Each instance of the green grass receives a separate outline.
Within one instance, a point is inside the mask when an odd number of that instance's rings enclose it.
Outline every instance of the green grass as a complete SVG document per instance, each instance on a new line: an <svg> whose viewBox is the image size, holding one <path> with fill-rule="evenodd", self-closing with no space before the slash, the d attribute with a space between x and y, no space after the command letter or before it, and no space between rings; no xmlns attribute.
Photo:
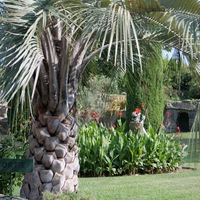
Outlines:
<svg viewBox="0 0 200 200"><path fill-rule="evenodd" d="M193 170L181 172L164 174L144 175L127 176L113 177L89 178L79 178L79 190L77 198L76 197L68 198L71 200L200 200L200 165L195 166L198 167L197 170ZM182 133L182 142L188 144L190 133ZM50 198L55 200L60 199L67 200L66 196L63 195ZM19 188L15 188L14 193L13 191L14 196L19 196ZM188 167L192 167L195 165L192 163L186 163L182 166Z"/></svg>
<svg viewBox="0 0 200 200"><path fill-rule="evenodd" d="M90 200L196 200L200 199L199 191L200 187L200 169L197 170L165 174L146 175L130 176L112 177L90 178L79 178L79 192L78 194L79 198L73 198L71 199ZM19 196L19 188L16 188L14 191L15 196ZM53 199L67 199L63 195Z"/></svg>
<svg viewBox="0 0 200 200"><path fill-rule="evenodd" d="M128 176L117 177L91 178L80 178L80 185L79 190L82 194L94 196L98 200L180 200L196 200L200 199L199 193L200 179L200 169L195 171L178 173L164 174L150 175Z"/></svg>

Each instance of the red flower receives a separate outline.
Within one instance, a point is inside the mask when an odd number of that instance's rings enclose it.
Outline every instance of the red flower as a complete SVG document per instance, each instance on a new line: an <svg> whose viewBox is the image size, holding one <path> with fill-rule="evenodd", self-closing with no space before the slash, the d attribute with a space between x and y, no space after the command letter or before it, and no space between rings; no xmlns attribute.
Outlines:
<svg viewBox="0 0 200 200"><path fill-rule="evenodd" d="M160 124L160 128L161 127L164 125Z"/></svg>
<svg viewBox="0 0 200 200"><path fill-rule="evenodd" d="M180 127L176 127L177 131L180 131Z"/></svg>
<svg viewBox="0 0 200 200"><path fill-rule="evenodd" d="M121 110L119 113L120 118L123 114L123 112Z"/></svg>
<svg viewBox="0 0 200 200"><path fill-rule="evenodd" d="M97 117L101 117L101 116L100 112L97 116Z"/></svg>
<svg viewBox="0 0 200 200"><path fill-rule="evenodd" d="M168 117L172 115L171 114L168 110L166 113L166 114Z"/></svg>
<svg viewBox="0 0 200 200"><path fill-rule="evenodd" d="M142 111L138 108L136 108L135 111L136 114L138 114Z"/></svg>
<svg viewBox="0 0 200 200"><path fill-rule="evenodd" d="M96 113L94 112L92 112L91 116L94 117L96 117Z"/></svg>

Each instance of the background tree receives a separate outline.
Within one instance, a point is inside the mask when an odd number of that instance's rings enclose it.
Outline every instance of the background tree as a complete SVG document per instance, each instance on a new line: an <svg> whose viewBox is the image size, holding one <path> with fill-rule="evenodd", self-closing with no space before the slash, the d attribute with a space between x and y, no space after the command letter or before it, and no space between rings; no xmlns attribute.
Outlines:
<svg viewBox="0 0 200 200"><path fill-rule="evenodd" d="M171 93L171 100L176 100L189 98L193 99L198 99L199 97L199 76L194 69L191 60L190 60L181 52L175 49L174 49L171 57L164 70L165 75L164 80L165 91L166 97L167 98L169 99Z"/></svg>
<svg viewBox="0 0 200 200"><path fill-rule="evenodd" d="M135 68L135 73L132 73L131 70L127 70L127 126L127 130L129 127L129 123L131 119L131 114L136 108L140 108L145 116L146 117L145 121L145 125L146 129L150 125L156 130L163 121L163 112L165 103L164 99L163 80L164 76L163 72L164 64L162 56L162 46L149 43L143 46L142 54L144 57L142 61L143 65L143 71L142 73L139 67ZM144 109L140 107L144 105Z"/></svg>

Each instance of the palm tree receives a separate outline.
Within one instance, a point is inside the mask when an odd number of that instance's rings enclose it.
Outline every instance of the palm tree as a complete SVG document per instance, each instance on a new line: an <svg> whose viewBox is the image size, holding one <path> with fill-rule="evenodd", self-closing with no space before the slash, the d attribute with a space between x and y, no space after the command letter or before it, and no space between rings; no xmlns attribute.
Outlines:
<svg viewBox="0 0 200 200"><path fill-rule="evenodd" d="M182 31L182 27L175 23L181 18L175 15L175 10L166 10L156 0L146 4L144 0L138 1L104 1L101 6L99 1L94 4L86 3L90 1L68 0L4 0L1 4L1 39L0 51L2 60L1 67L1 98L9 102L18 91L22 95L19 97L23 100L27 91L31 92L30 101L33 112L32 134L29 138L29 145L28 156L35 161L34 172L25 175L21 191L21 197L29 199L38 199L42 198L42 192L48 190L54 193L71 192L76 192L78 189L78 174L79 168L77 139L78 133L76 99L79 79L81 75L92 58L97 55L101 54L103 50L107 50L107 59L110 58L111 49L114 48L114 64L121 67L126 68L126 61L128 57L134 72L134 62L141 62L141 55L139 45L138 35L142 36L142 40L153 40L178 47L182 46L188 51L189 40ZM192 1L189 8L194 5L200 5L196 2ZM165 20L171 18L173 19L173 23ZM146 21L152 22L146 25ZM185 38L184 43L181 39ZM156 11L154 14L150 11ZM187 17L182 16L183 19Z"/></svg>

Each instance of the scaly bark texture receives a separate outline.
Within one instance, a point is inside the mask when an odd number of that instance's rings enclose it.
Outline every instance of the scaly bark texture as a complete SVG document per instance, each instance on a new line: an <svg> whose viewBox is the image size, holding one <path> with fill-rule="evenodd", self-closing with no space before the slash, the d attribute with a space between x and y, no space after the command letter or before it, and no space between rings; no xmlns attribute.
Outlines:
<svg viewBox="0 0 200 200"><path fill-rule="evenodd" d="M85 45L88 39L78 39L69 45L66 36L67 30L63 27L61 22L56 22L56 26L51 26L42 32L41 37L41 48L43 52L44 58L40 66L40 73L34 75L32 83L38 77L37 85L31 84L33 89L35 88L34 103L33 107L35 120L32 126L32 134L29 138L29 144L28 156L35 161L34 171L25 175L25 176L21 190L21 197L31 200L43 199L42 193L47 190L53 193L73 192L77 192L78 188L78 174L79 170L78 149L76 142L78 135L78 130L76 110L76 97L78 86L78 81L80 76L80 72L88 62L88 58L84 60L86 51L89 45Z"/></svg>
<svg viewBox="0 0 200 200"><path fill-rule="evenodd" d="M66 117L62 123L57 116L52 116L47 112L41 117L45 120L43 122L39 121L33 123L32 130L33 134L29 138L29 157L34 159L35 163L34 169L33 173L27 173L24 178L23 185L21 191L21 197L26 198L32 200L38 199L42 199L42 193L46 190L54 193L71 192L77 192L78 188L78 173L79 169L78 152L78 148L76 144L77 134L77 126L76 122L73 117Z"/></svg>

